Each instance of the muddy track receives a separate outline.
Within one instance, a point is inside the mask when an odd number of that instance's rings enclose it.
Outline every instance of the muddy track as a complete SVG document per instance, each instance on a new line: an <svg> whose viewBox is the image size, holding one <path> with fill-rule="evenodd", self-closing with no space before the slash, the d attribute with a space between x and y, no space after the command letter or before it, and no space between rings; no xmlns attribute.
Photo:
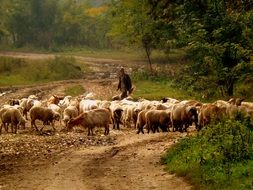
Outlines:
<svg viewBox="0 0 253 190"><path fill-rule="evenodd" d="M141 190L146 189L157 189L161 190L176 189L190 189L191 187L184 180L171 175L164 171L164 167L160 163L160 157L167 149L171 147L178 138L182 137L182 134L168 134L163 133L146 135L138 135L132 132L116 132L111 135L117 134L117 144L112 146L92 147L82 148L60 156L52 162L47 163L21 170L18 174L13 174L11 177L15 176L15 180L11 183L3 185L1 189L36 189L40 190L45 189L51 190L70 189L80 189L103 190L120 189L124 190L131 189Z"/></svg>

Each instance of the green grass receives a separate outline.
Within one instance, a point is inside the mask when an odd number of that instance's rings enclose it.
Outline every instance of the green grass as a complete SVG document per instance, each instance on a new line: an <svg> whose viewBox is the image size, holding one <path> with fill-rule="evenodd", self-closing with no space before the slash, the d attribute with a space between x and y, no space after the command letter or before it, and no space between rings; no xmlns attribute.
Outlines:
<svg viewBox="0 0 253 190"><path fill-rule="evenodd" d="M144 71L138 71L133 73L132 77L135 88L133 95L133 99L143 98L151 100L157 100L166 97L174 98L180 100L191 99L200 100L201 98L199 94L197 93L186 91L188 90L181 89L175 84L174 80L169 77L165 74L159 72L159 74L154 73L150 73L149 71L142 70Z"/></svg>
<svg viewBox="0 0 253 190"><path fill-rule="evenodd" d="M158 81L147 80L143 81L138 81L134 82L134 84L136 87L136 88L133 95L134 99L143 98L151 100L158 100L164 98L162 97L166 97L175 98L179 100L190 99L196 99L196 100L200 99L197 94L193 94L186 91L175 88L172 81Z"/></svg>
<svg viewBox="0 0 253 190"><path fill-rule="evenodd" d="M53 59L41 60L29 60L17 58L5 57L0 57L0 86L15 85L24 85L44 83L47 82L61 80L75 79L82 78L83 74L85 71L85 66L80 67L73 57L68 57L58 56Z"/></svg>
<svg viewBox="0 0 253 190"><path fill-rule="evenodd" d="M76 86L72 86L65 89L65 94L68 95L73 96L77 96L81 94L84 94L86 90L85 90L83 86L79 85L74 85Z"/></svg>
<svg viewBox="0 0 253 190"><path fill-rule="evenodd" d="M195 136L182 139L179 143L176 144L163 156L162 161L166 166L167 170L171 173L175 173L176 175L186 177L194 185L195 189L203 189L236 190L240 189L247 190L253 189L253 136L252 132L253 128L253 123L247 118L239 114L238 114L235 120L225 120L216 124L212 124Z"/></svg>

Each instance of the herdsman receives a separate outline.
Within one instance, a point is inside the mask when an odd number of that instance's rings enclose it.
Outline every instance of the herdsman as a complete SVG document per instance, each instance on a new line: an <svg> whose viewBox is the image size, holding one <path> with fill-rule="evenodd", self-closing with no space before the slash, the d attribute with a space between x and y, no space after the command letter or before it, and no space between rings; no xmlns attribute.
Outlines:
<svg viewBox="0 0 253 190"><path fill-rule="evenodd" d="M119 71L119 79L118 86L117 90L120 90L121 91L121 95L120 93L119 97L121 100L129 96L132 92L133 91L132 84L130 77L126 72L125 74L125 71L123 67L121 67Z"/></svg>

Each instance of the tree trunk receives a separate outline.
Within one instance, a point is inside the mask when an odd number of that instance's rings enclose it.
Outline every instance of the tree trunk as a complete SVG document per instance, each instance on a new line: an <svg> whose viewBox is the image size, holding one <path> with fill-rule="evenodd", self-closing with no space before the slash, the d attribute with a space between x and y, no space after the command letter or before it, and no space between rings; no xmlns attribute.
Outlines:
<svg viewBox="0 0 253 190"><path fill-rule="evenodd" d="M144 44L144 48L148 59L149 66L151 73L153 71L152 67L152 63L150 57L151 52L150 49L147 44Z"/></svg>
<svg viewBox="0 0 253 190"><path fill-rule="evenodd" d="M235 81L234 78L230 77L229 79L228 77L227 83L225 89L226 87L226 94L229 96L233 96L234 89L234 85Z"/></svg>

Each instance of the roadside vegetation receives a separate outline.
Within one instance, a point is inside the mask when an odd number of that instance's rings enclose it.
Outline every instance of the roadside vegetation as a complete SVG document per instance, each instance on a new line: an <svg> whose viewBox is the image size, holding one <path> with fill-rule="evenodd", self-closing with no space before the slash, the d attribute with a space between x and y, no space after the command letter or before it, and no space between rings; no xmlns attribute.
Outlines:
<svg viewBox="0 0 253 190"><path fill-rule="evenodd" d="M169 150L167 154L163 156L162 161L165 164L168 171L187 178L191 181L196 189L223 189L236 190L241 189L248 190L253 188L253 169L252 171L253 163L253 124L250 119L239 113L237 113L234 120L228 120L230 119L223 120L217 123L213 123L202 130L195 136L182 139Z"/></svg>
<svg viewBox="0 0 253 190"><path fill-rule="evenodd" d="M65 93L67 97L67 95L73 96L77 96L81 94L84 94L86 90L85 90L83 86L79 85L74 85L76 86L72 86L65 89Z"/></svg>
<svg viewBox="0 0 253 190"><path fill-rule="evenodd" d="M42 60L32 60L16 58L4 57L0 57L0 86L15 85L21 85L36 84L54 81L60 80L77 79L83 77L83 72L80 66L79 67L74 58L68 57L55 57L54 59Z"/></svg>

